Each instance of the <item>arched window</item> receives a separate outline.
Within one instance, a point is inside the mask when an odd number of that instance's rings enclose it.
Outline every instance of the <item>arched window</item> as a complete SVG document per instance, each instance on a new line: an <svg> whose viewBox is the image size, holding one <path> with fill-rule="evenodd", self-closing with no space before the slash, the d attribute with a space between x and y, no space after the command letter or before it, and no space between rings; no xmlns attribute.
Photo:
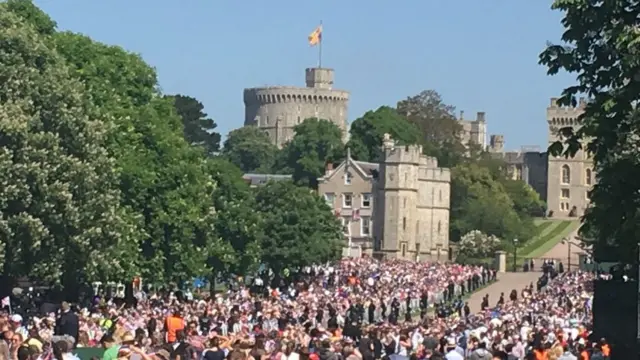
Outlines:
<svg viewBox="0 0 640 360"><path fill-rule="evenodd" d="M586 185L592 185L592 170L590 169L586 169L585 180Z"/></svg>
<svg viewBox="0 0 640 360"><path fill-rule="evenodd" d="M569 165L563 165L562 168L561 178L562 184L570 184L571 177Z"/></svg>

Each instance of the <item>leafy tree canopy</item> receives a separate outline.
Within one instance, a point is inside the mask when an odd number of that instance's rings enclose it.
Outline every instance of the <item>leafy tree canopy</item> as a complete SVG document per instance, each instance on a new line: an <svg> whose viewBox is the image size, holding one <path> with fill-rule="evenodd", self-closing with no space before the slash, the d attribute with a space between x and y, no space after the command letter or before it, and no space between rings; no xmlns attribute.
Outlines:
<svg viewBox="0 0 640 360"><path fill-rule="evenodd" d="M0 3L0 78L5 79L0 89L0 230L0 250L4 274L9 274L14 277L25 276L42 281L74 288L82 282L129 276L135 272L138 234L133 216L120 205L120 192L118 188L118 171L104 147L105 127L92 117L94 110L83 95L84 87L72 78L63 58L56 54L37 31L9 10L15 3Z"/></svg>
<svg viewBox="0 0 640 360"><path fill-rule="evenodd" d="M18 16L26 23L34 27L37 32L42 35L52 35L56 30L57 24L45 13L34 4L32 0L6 0L6 9Z"/></svg>
<svg viewBox="0 0 640 360"><path fill-rule="evenodd" d="M260 254L259 242L262 231L262 219L259 213L255 211L255 199L247 183L242 180L242 171L236 166L222 157L215 157L208 160L208 170L217 186L213 194L213 200L217 213L214 225L218 237L229 243L230 251L223 253L221 258L213 255L208 262L219 272L244 276L254 270L258 262Z"/></svg>
<svg viewBox="0 0 640 360"><path fill-rule="evenodd" d="M208 256L224 250L225 246L217 236L213 225L215 213L211 199L215 186L209 175L204 155L199 149L190 146L184 139L182 121L175 111L173 99L159 97L156 72L137 55L129 53L119 47L102 44L82 35L69 32L54 33L50 40L55 42L55 47L72 68L71 74L84 84L87 90L83 95L87 100L96 105L96 114L109 129L106 146L108 151L116 158L120 173L121 202L141 218L140 227L144 234L140 240L137 263L141 275L150 282L185 281L195 276L208 275L212 269L206 265Z"/></svg>
<svg viewBox="0 0 640 360"><path fill-rule="evenodd" d="M267 134L257 127L251 126L246 126L233 130L228 134L221 154L245 173L268 173L272 170L279 149L273 144Z"/></svg>
<svg viewBox="0 0 640 360"><path fill-rule="evenodd" d="M195 98L183 95L172 96L177 113L181 117L184 128L184 136L188 143L204 147L206 153L211 154L219 151L221 138L220 134L214 131L217 126L214 120L208 117L204 110L203 104Z"/></svg>
<svg viewBox="0 0 640 360"><path fill-rule="evenodd" d="M563 70L577 75L577 83L564 89L558 104L576 106L576 96L587 94L589 100L580 119L582 126L575 132L568 128L561 130L566 140L552 144L548 151L553 155L573 156L581 149L586 149L592 154L598 181L591 192L592 206L585 215L582 231L588 242L603 251L595 251L598 257L625 261L629 263L637 261L637 255L628 249L636 249L640 225L638 210L640 202L639 184L635 180L640 175L638 137L638 116L630 116L635 109L640 91L640 34L637 27L637 19L640 14L640 7L636 1L628 0L597 1L579 0L555 0L551 8L563 12L562 24L566 29L562 36L562 44L551 44L540 54L540 63L546 66L549 74L553 75Z"/></svg>
<svg viewBox="0 0 640 360"><path fill-rule="evenodd" d="M421 137L418 129L414 124L409 122L394 109L386 106L383 106L374 111L368 111L361 117L357 119L351 124L349 146L352 154L357 160L372 162L376 162L381 159L382 151L382 142L384 134L390 134L393 139L399 143L404 144L417 144L421 142Z"/></svg>
<svg viewBox="0 0 640 360"><path fill-rule="evenodd" d="M271 182L257 189L256 196L256 209L264 220L264 233L261 244L263 256L261 260L277 274L285 267L294 268L338 259L341 255L341 249L344 240L340 223L324 200L306 187L299 187L289 181Z"/></svg>
<svg viewBox="0 0 640 360"><path fill-rule="evenodd" d="M465 152L465 148L460 139L462 128L456 119L454 112L455 108L444 103L440 95L435 90L426 90L418 94L398 102L397 109L398 113L408 119L409 122L416 125L420 131L422 137L421 142L423 144L425 154L438 158L440 167L452 167L460 163L464 157Z"/></svg>
<svg viewBox="0 0 640 360"><path fill-rule="evenodd" d="M300 124L295 127L295 136L285 147L282 151L282 162L287 168L292 170L293 178L297 184L313 188L317 188L317 179L324 174L326 164L330 162L335 164L344 158L344 146L342 142L342 132L340 128L330 121L322 119L311 118L305 120Z"/></svg>
<svg viewBox="0 0 640 360"><path fill-rule="evenodd" d="M489 170L476 164L462 164L452 169L451 208L451 239L455 241L470 231L477 230L489 235L494 235L504 240L510 241L515 238L522 240L530 239L532 229L522 221L515 210L513 201L509 196L500 182L495 180Z"/></svg>

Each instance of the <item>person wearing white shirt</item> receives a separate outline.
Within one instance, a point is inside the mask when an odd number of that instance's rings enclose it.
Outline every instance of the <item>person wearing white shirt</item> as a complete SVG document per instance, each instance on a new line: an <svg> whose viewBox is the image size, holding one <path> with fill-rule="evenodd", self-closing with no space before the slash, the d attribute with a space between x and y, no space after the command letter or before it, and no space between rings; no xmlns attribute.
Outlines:
<svg viewBox="0 0 640 360"><path fill-rule="evenodd" d="M420 328L416 328L416 329L412 335L411 339L412 347L414 351L418 349L419 345L423 343L424 339L423 335L421 334L421 330Z"/></svg>

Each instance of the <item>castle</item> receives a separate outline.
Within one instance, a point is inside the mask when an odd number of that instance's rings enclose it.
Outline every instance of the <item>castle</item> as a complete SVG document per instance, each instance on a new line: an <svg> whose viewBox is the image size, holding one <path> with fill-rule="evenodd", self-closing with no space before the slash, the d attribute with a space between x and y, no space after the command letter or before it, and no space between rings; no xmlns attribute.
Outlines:
<svg viewBox="0 0 640 360"><path fill-rule="evenodd" d="M595 181L595 174L593 170L593 162L585 151L580 150L573 158L566 158L562 156L552 156L538 149L531 148L516 152L504 152L504 137L500 135L491 135L489 151L506 162L508 175L513 179L524 181L533 187L547 203L547 212L555 217L581 217L590 203L588 193ZM557 105L557 98L552 98L546 112L546 118L548 126L548 141L549 145L561 139L560 128L571 127L576 132L581 126L578 118L582 113L586 104L585 100L581 99L576 107L562 107Z"/></svg>
<svg viewBox="0 0 640 360"><path fill-rule="evenodd" d="M294 127L308 118L316 118L325 119L333 122L343 131L343 141L346 142L347 132L347 115L349 96L347 91L333 89L334 70L326 68L306 68L306 87L280 86L274 86L245 89L243 95L245 107L245 126L256 126L263 130L270 138L274 144L280 148L294 137Z"/></svg>
<svg viewBox="0 0 640 360"><path fill-rule="evenodd" d="M421 146L399 146L386 135L383 146L383 157L379 163L356 161L348 154L347 159L334 169L329 164L323 177L319 177L319 192L341 220L347 241L373 256L419 260L446 260L449 256L450 170L439 167L437 159L423 155ZM592 161L582 150L573 158L556 157L537 147L523 147L518 151L505 151L504 135L494 134L487 145L487 123L484 112L477 112L475 120L465 119L463 111L457 120L462 128L460 138L463 145L477 144L505 162L510 179L525 181L547 202L547 213L555 217L581 217L589 204L588 192L595 180ZM294 137L294 126L309 118L322 118L333 122L343 131L343 142L348 141L347 114L349 95L347 91L333 89L334 70L326 68L307 68L306 73L306 87L276 86L244 89L245 126L257 126L267 134L274 144L280 148ZM559 107L556 98L552 98L546 112L549 145L559 139L558 129L569 126L577 130L581 125L578 119L586 103L582 98L577 107ZM257 174L245 174L245 180L256 187L270 180L285 180L290 177L273 177Z"/></svg>
<svg viewBox="0 0 640 360"><path fill-rule="evenodd" d="M386 134L383 145L383 157L379 163L369 163L352 159L349 151L345 161L335 168L328 164L325 175L319 178L318 192L324 197L342 223L345 237L350 244L358 246L366 253L379 258L397 258L415 260L449 260L450 169L438 167L438 159L424 155L420 145L402 146L398 145Z"/></svg>
<svg viewBox="0 0 640 360"><path fill-rule="evenodd" d="M464 119L464 112L461 110L458 122L462 128L462 132L460 135L460 139L463 144L468 145L473 143L479 145L485 150L487 146L486 140L487 136L487 126L485 116L485 112L477 112L475 120Z"/></svg>

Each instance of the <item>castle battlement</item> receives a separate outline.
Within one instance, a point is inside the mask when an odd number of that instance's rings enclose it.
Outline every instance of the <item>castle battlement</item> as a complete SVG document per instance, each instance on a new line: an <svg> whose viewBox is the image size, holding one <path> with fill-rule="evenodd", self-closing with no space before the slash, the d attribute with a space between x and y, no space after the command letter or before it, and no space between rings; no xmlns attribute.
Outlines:
<svg viewBox="0 0 640 360"><path fill-rule="evenodd" d="M343 132L343 141L346 141L349 93L346 91L333 89L334 70L325 68L309 68L305 70L306 87L284 86L268 86L244 89L243 98L245 106L245 126L256 126L264 130L271 139L279 148L292 139L295 134L294 127L309 118L316 118L328 120L336 124Z"/></svg>
<svg viewBox="0 0 640 360"><path fill-rule="evenodd" d="M424 155L422 155L420 159L420 164L418 164L422 167L433 168L437 168L438 166L438 162L437 158Z"/></svg>
<svg viewBox="0 0 640 360"><path fill-rule="evenodd" d="M446 168L420 168L419 173L419 180L424 181L439 182L450 183L451 179L451 173L450 169Z"/></svg>
<svg viewBox="0 0 640 360"><path fill-rule="evenodd" d="M423 151L422 146L416 145L407 145L405 146L395 145L392 147L385 147L384 149L385 157L384 162L389 163L399 163L412 164L417 166L420 165Z"/></svg>
<svg viewBox="0 0 640 360"><path fill-rule="evenodd" d="M577 118L583 113L587 103L586 102L585 98L580 98L578 105L574 107L568 106L558 106L557 104L558 98L551 98L549 107L547 107L547 120L549 125L558 126L572 126L581 125Z"/></svg>

